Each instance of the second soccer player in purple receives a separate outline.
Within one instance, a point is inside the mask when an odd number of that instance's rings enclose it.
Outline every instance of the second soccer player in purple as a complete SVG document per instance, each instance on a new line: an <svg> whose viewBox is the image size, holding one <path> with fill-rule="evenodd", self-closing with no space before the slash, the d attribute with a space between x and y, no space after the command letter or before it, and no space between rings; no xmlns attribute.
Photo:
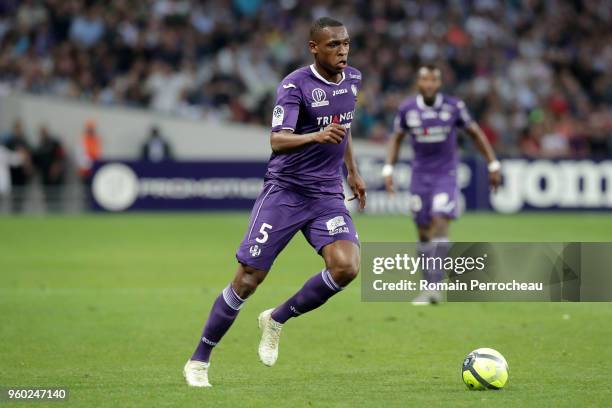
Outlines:
<svg viewBox="0 0 612 408"><path fill-rule="evenodd" d="M440 69L432 65L424 65L418 70L417 84L418 94L408 98L400 104L396 117L387 160L383 170L386 188L389 193L394 193L393 167L397 160L403 138L408 136L414 152L410 188L413 217L418 229L421 253L428 257L445 257L449 243L448 235L449 223L458 216L459 194L457 182L457 170L459 163L457 135L460 130L464 130L473 140L476 146L488 163L489 179L493 191L499 186L501 178L500 171L501 165L481 128L471 117L464 102L459 99L439 92L442 84ZM440 299L440 294L436 291L424 291L412 303L418 305L436 304ZM424 270L425 278L430 282L437 282L443 278L443 271L434 269Z"/></svg>
<svg viewBox="0 0 612 408"><path fill-rule="evenodd" d="M359 239L350 215L344 203L342 165L346 165L348 172L347 182L362 210L366 203L365 183L358 173L353 154L350 129L361 82L361 73L348 65L349 36L343 24L330 18L320 18L311 26L309 48L314 58L314 64L296 70L283 79L277 90L276 104L272 113L271 146L272 150L262 192L255 203L244 238L237 251L238 268L233 280L215 300L196 350L185 366L184 373L187 383L192 386L203 387L210 386L208 375L211 352L232 325L245 301L265 278L275 259L297 232L301 231L310 244L323 258L325 267L305 282L302 288L280 305L262 312L258 319L262 334L257 354L264 365L271 366L277 361L281 329L288 320L316 309L354 280L359 270Z"/></svg>

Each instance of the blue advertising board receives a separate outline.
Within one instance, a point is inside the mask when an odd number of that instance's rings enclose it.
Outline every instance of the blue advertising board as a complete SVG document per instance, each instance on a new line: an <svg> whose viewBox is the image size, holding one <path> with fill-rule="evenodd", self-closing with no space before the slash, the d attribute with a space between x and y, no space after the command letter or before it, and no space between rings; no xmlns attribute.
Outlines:
<svg viewBox="0 0 612 408"><path fill-rule="evenodd" d="M262 187L266 166L265 162L224 161L151 163L134 161L109 161L96 163L92 185L93 209L100 211L212 210L249 210ZM587 210L608 211L612 209L612 161L562 160L563 161L510 159L502 161L503 185L496 194L491 194L488 184L488 176L485 163L474 158L463 160L458 169L458 184L461 192L459 205L462 210L491 210L504 213L514 213L524 210ZM359 169L368 187L368 200L367 213L409 213L411 204L409 189L411 173L409 161L396 164L394 175L397 193L392 196L386 193L381 175L383 160L363 157L358 160ZM346 204L352 209L355 202Z"/></svg>

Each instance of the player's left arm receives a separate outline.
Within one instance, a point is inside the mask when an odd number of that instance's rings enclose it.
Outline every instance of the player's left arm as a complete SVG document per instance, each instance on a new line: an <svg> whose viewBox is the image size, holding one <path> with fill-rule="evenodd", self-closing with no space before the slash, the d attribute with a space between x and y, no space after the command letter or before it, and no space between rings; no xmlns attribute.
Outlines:
<svg viewBox="0 0 612 408"><path fill-rule="evenodd" d="M501 166L495 155L494 151L486 136L480 127L476 122L472 121L466 126L465 130L473 140L481 154L482 154L488 163L489 181L491 188L495 192L501 183Z"/></svg>
<svg viewBox="0 0 612 408"><path fill-rule="evenodd" d="M350 129L347 129L346 137L348 138L344 156L345 163L348 173L347 178L347 182L354 195L349 200L359 199L359 209L362 210L366 207L366 186L365 182L359 173L353 154L352 135Z"/></svg>

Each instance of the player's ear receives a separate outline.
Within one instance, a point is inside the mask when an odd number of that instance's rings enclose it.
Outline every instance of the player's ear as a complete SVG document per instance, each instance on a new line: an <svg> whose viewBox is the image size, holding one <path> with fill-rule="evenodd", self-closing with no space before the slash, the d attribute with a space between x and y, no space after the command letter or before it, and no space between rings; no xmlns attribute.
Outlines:
<svg viewBox="0 0 612 408"><path fill-rule="evenodd" d="M317 52L317 44L315 41L311 40L308 43L311 54L315 55Z"/></svg>

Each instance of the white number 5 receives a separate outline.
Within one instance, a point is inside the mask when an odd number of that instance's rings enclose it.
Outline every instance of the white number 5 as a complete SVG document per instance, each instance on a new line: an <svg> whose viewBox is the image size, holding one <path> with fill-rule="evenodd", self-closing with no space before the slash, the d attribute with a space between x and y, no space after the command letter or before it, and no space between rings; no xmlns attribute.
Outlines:
<svg viewBox="0 0 612 408"><path fill-rule="evenodd" d="M269 236L267 231L265 230L273 228L272 227L272 225L265 223L263 223L259 231L262 235L261 237L256 238L256 241L260 243L264 243L268 240Z"/></svg>

